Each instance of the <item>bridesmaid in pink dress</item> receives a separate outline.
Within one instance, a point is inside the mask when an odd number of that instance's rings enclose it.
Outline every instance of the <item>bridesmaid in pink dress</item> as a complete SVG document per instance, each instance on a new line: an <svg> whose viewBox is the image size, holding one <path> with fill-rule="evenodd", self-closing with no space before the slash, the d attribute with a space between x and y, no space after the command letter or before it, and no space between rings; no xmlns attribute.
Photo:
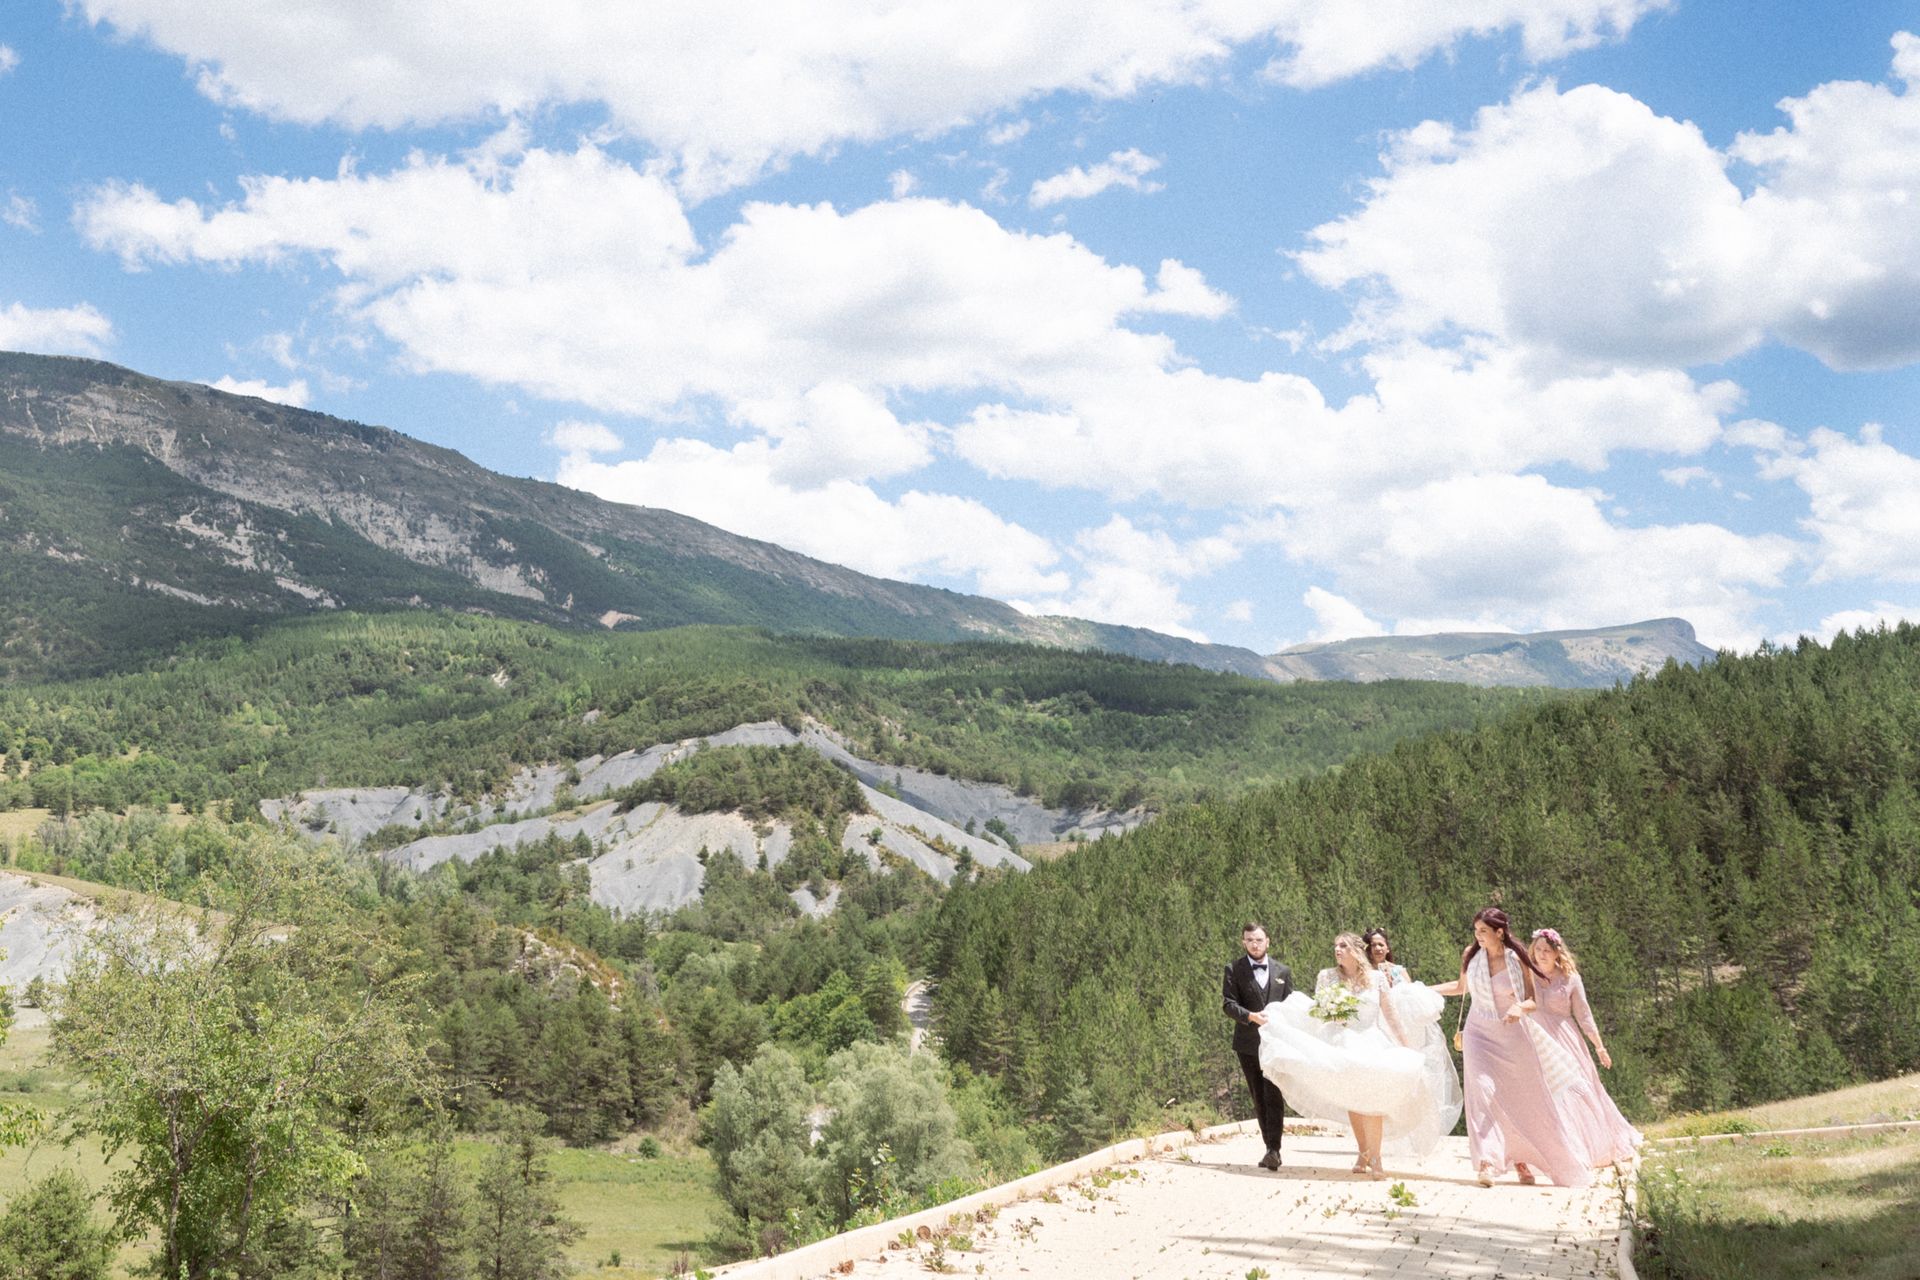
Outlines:
<svg viewBox="0 0 1920 1280"><path fill-rule="evenodd" d="M1571 1121L1564 1093L1579 1086L1578 1068L1530 1017L1536 1006L1535 965L1510 932L1507 914L1499 908L1486 908L1474 917L1475 942L1463 953L1459 982L1442 990L1467 992L1472 998L1463 1033L1463 1083L1470 1154L1480 1185L1491 1186L1493 1179L1515 1169L1522 1183L1533 1183L1537 1168L1560 1186L1589 1186L1593 1161L1581 1133Z"/></svg>
<svg viewBox="0 0 1920 1280"><path fill-rule="evenodd" d="M1644 1138L1623 1116L1601 1083L1581 1034L1592 1044L1602 1067L1611 1068L1612 1062L1590 1008L1575 957L1555 929L1545 928L1533 932L1530 956L1545 977L1534 984L1540 1005L1535 1017L1541 1026L1573 1059L1581 1070L1584 1088L1568 1092L1566 1110L1581 1133L1596 1166L1631 1160Z"/></svg>

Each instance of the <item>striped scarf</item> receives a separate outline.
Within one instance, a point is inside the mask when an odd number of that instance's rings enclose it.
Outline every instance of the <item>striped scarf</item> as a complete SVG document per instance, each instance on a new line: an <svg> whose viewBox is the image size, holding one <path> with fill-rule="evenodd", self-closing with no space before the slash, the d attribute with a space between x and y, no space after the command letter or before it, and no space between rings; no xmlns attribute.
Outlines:
<svg viewBox="0 0 1920 1280"><path fill-rule="evenodd" d="M1580 1072L1571 1055L1542 1028L1532 1016L1523 1016L1518 1020L1536 1051L1550 1092L1558 1095L1580 1080ZM1497 1015L1498 1005L1493 994L1487 955L1484 949L1476 954L1468 972L1469 990L1477 1008L1483 1006ZM1508 979L1515 1002L1524 998L1524 982L1519 962L1509 947L1505 958Z"/></svg>

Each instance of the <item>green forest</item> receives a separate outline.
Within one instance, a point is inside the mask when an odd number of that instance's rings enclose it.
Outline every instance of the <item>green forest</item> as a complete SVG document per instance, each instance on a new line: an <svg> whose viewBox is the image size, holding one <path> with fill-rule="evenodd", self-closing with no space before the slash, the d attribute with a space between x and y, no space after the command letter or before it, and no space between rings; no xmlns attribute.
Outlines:
<svg viewBox="0 0 1920 1280"><path fill-rule="evenodd" d="M137 671L67 683L0 688L0 808L36 806L62 813L179 803L196 812L213 803L244 817L263 799L323 786L388 785L433 788L462 801L499 791L520 766L605 755L771 719L795 728L809 715L840 731L865 759L1006 784L1055 805L1161 806L1327 769L1352 755L1435 729L1466 727L1508 708L1564 694L1420 683L1282 685L1125 657L983 642L971 644L795 637L725 627L585 635L499 619L422 613L327 616L195 645Z"/></svg>
<svg viewBox="0 0 1920 1280"><path fill-rule="evenodd" d="M201 644L145 671L0 695L6 801L62 813L0 850L0 859L213 911L228 969L203 969L203 947L95 949L69 988L13 993L59 1018L55 1058L95 1102L55 1121L77 1138L144 1151L166 1127L181 1077L127 1075L125 1061L160 1053L215 1104L224 1088L263 1089L345 1017L382 1072L327 1074L317 1104L223 1133L190 1175L208 1187L183 1218L144 1185L114 1184L101 1204L119 1240L163 1241L155 1262L193 1275L440 1276L408 1243L439 1230L469 1270L486 1249L553 1269L571 1237L545 1186L548 1148L695 1135L713 1163L720 1209L702 1249L709 1260L773 1250L950 1197L1126 1135L1237 1116L1246 1106L1218 1006L1218 973L1248 916L1266 921L1281 959L1311 973L1340 929L1383 924L1418 977L1451 977L1474 909L1499 900L1524 928L1553 923L1575 947L1617 1063L1608 1085L1636 1117L1749 1103L1920 1068L1920 1026L1903 1016L1920 998L1920 629L1904 628L1677 669L1596 695L1487 694L1446 685L1282 687L1117 658L1013 647L779 638L737 629L578 637L485 618L350 617L288 623L252 640ZM1018 873L970 868L945 890L912 867L835 858L838 909L806 918L786 894L795 878L708 854L701 898L666 916L616 915L589 898L587 838L553 836L412 874L376 854L258 822L251 799L310 785L407 781L477 797L519 768L767 719L829 723L875 758L1008 781L1046 799L1162 806L1152 823ZM861 805L847 775L804 750L709 747L617 797L831 826ZM281 1012L208 1042L181 1037L165 1016L126 1030L128 1002L185 1010L201 998ZM225 1163L292 1132L302 1144L294 1172L240 1205ZM109 1230L72 1187L35 1184L7 1210L92 1231ZM917 976L933 979L941 1053L908 1053L901 997ZM479 1137L492 1155L486 1172L449 1165L451 1143ZM482 1201L512 1230L481 1239Z"/></svg>
<svg viewBox="0 0 1920 1280"><path fill-rule="evenodd" d="M1265 921L1280 959L1309 974L1328 963L1335 932L1382 925L1416 976L1437 982L1454 977L1475 910L1496 901L1525 929L1554 925L1575 949L1616 1063L1607 1085L1631 1115L1742 1105L1920 1069L1920 628L1905 626L1664 672L1608 693L1523 710L1494 725L1407 742L1330 774L1175 811L1148 827L1020 876L991 876L948 894L933 925L940 1019L952 1056L1003 1080L1028 1114L1046 1116L1077 1083L1089 1083L1110 1130L1149 1125L1168 1099L1231 1107L1242 1093L1218 1004L1218 965L1234 957L1243 920Z"/></svg>

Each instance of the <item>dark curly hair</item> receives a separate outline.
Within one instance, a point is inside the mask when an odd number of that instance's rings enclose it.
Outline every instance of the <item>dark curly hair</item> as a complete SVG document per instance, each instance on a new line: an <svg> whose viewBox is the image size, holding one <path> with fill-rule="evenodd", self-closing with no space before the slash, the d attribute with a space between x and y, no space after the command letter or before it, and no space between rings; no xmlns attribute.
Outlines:
<svg viewBox="0 0 1920 1280"><path fill-rule="evenodd" d="M1369 965L1372 965L1371 948L1372 941L1376 936L1386 942L1387 948L1386 962L1391 963L1396 963L1397 959L1394 953L1391 942L1385 930L1378 926L1372 926L1363 931L1360 936Z"/></svg>

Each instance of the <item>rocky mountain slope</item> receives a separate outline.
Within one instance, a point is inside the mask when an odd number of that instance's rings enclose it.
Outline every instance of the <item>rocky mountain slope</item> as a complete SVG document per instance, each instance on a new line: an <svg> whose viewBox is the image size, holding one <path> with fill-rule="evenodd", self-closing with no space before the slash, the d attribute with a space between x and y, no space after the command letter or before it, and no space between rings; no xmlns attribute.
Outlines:
<svg viewBox="0 0 1920 1280"><path fill-rule="evenodd" d="M51 877L37 877L0 869L0 985L11 988L17 998L26 985L38 976L55 983L63 979L86 930L91 927L98 915L94 902Z"/></svg>
<svg viewBox="0 0 1920 1280"><path fill-rule="evenodd" d="M1262 674L1257 655L1132 629L1061 618L1029 618L1000 601L871 577L661 510L614 504L553 484L496 475L460 455L384 429L80 359L0 352L0 546L7 548L7 656L20 671L55 665L61 652L110 656L111 644L228 631L249 619L339 607L368 610L427 606L479 610L566 626L655 628L702 622L760 625L779 630L926 639L1003 638L1112 651Z"/></svg>
<svg viewBox="0 0 1920 1280"><path fill-rule="evenodd" d="M98 670L197 636L228 634L264 619L317 610L443 608L484 612L566 626L660 628L696 623L749 624L780 631L935 640L1000 639L1111 652L1276 680L1422 678L1487 683L1605 685L1646 666L1711 657L1684 625L1538 637L1437 637L1446 653L1395 640L1306 647L1272 655L1074 618L1028 616L997 600L864 575L663 510L614 504L553 484L498 475L455 453L388 430L82 359L0 352L0 679Z"/></svg>
<svg viewBox="0 0 1920 1280"><path fill-rule="evenodd" d="M830 728L808 721L798 734L772 721L737 726L724 732L617 754L519 771L503 794L473 806L455 807L443 796L398 787L322 789L262 802L262 813L271 820L289 819L312 837L359 841L391 827L442 829L384 851L386 859L420 872L452 858L471 862L489 851L542 841L552 834L568 840L584 834L595 852L588 864L593 901L622 912L669 911L698 898L704 875L702 852L731 851L745 867L779 867L792 843L792 830L784 820L755 822L738 813L684 813L667 804L645 803L621 814L608 796L707 746L805 747L849 770L858 780L866 812L850 816L837 834L840 846L874 865L891 856L912 864L943 884L953 880L962 850L980 867L1028 868L1013 846L1096 836L1137 826L1144 814L1049 809L1002 786L870 762L853 755ZM792 893L800 908L819 915L833 902L800 888ZM991 820L1012 842L984 833Z"/></svg>
<svg viewBox="0 0 1920 1280"><path fill-rule="evenodd" d="M1694 666L1714 659L1715 652L1697 641L1692 625L1681 618L1666 618L1606 628L1535 633L1451 633L1422 636L1371 637L1287 648L1269 660L1296 679L1369 681L1389 679L1441 680L1483 685L1542 685L1564 687L1607 687L1640 671L1656 671L1669 660Z"/></svg>

